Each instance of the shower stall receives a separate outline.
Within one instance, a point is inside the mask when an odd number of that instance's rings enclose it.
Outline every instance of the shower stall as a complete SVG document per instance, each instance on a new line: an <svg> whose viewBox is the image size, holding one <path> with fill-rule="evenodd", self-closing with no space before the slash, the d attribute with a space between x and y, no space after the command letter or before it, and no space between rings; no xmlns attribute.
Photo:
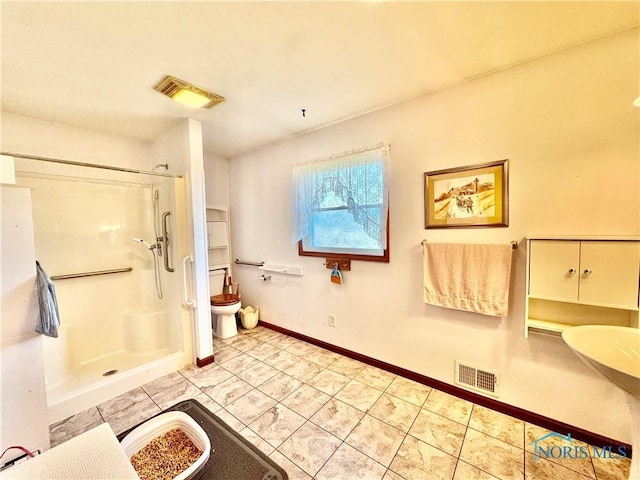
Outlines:
<svg viewBox="0 0 640 480"><path fill-rule="evenodd" d="M39 263L54 281L61 321L58 338L43 337L47 401L51 423L180 368L191 361L188 351L189 333L185 333L181 297L181 275L177 272L179 231L185 216L175 206L184 204L182 178L162 173L164 164L145 174L131 171L104 171L76 166L47 165L46 168L17 169L17 184L31 189L36 253Z"/></svg>

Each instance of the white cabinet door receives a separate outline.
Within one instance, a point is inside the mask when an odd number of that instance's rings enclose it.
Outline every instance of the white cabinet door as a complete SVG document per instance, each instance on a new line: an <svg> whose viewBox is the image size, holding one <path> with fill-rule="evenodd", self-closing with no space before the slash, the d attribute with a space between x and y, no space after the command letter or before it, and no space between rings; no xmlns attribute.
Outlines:
<svg viewBox="0 0 640 480"><path fill-rule="evenodd" d="M227 221L207 221L208 237L208 248L210 249L224 247L228 246L227 225Z"/></svg>
<svg viewBox="0 0 640 480"><path fill-rule="evenodd" d="M640 257L640 246L639 242L593 241L583 241L581 247L580 278L579 295L578 300L582 302L628 309L635 309L638 305L638 285Z"/></svg>
<svg viewBox="0 0 640 480"><path fill-rule="evenodd" d="M553 300L578 301L578 289L580 261L580 241L550 240L533 240L531 243L529 281L529 296Z"/></svg>

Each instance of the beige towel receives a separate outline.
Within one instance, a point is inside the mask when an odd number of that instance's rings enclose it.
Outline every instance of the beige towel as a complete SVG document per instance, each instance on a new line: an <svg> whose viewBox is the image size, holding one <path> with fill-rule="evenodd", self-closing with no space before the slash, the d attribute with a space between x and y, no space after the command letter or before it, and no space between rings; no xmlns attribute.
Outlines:
<svg viewBox="0 0 640 480"><path fill-rule="evenodd" d="M424 303L494 316L507 316L508 310L512 250L512 245L443 244L423 242L424 282Z"/></svg>

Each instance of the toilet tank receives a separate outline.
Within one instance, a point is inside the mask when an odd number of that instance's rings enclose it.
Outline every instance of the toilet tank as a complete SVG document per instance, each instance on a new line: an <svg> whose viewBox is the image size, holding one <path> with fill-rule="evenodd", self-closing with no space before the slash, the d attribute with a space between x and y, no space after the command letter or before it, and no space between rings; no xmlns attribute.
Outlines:
<svg viewBox="0 0 640 480"><path fill-rule="evenodd" d="M224 288L224 284L226 269L220 269L216 270L209 270L209 288L210 296L217 295L223 293Z"/></svg>

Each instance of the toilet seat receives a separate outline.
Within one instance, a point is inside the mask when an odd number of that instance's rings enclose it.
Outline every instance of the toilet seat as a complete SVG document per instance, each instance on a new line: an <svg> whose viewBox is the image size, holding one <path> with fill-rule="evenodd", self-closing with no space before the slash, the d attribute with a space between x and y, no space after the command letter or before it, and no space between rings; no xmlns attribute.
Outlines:
<svg viewBox="0 0 640 480"><path fill-rule="evenodd" d="M210 297L211 309L213 324L213 332L216 337L226 339L237 335L236 314L239 310L241 306L240 297L236 294L226 294L215 295Z"/></svg>
<svg viewBox="0 0 640 480"><path fill-rule="evenodd" d="M237 294L233 294L223 293L224 294L215 295L210 297L210 302L212 306L226 306L234 304L240 301L240 300Z"/></svg>

